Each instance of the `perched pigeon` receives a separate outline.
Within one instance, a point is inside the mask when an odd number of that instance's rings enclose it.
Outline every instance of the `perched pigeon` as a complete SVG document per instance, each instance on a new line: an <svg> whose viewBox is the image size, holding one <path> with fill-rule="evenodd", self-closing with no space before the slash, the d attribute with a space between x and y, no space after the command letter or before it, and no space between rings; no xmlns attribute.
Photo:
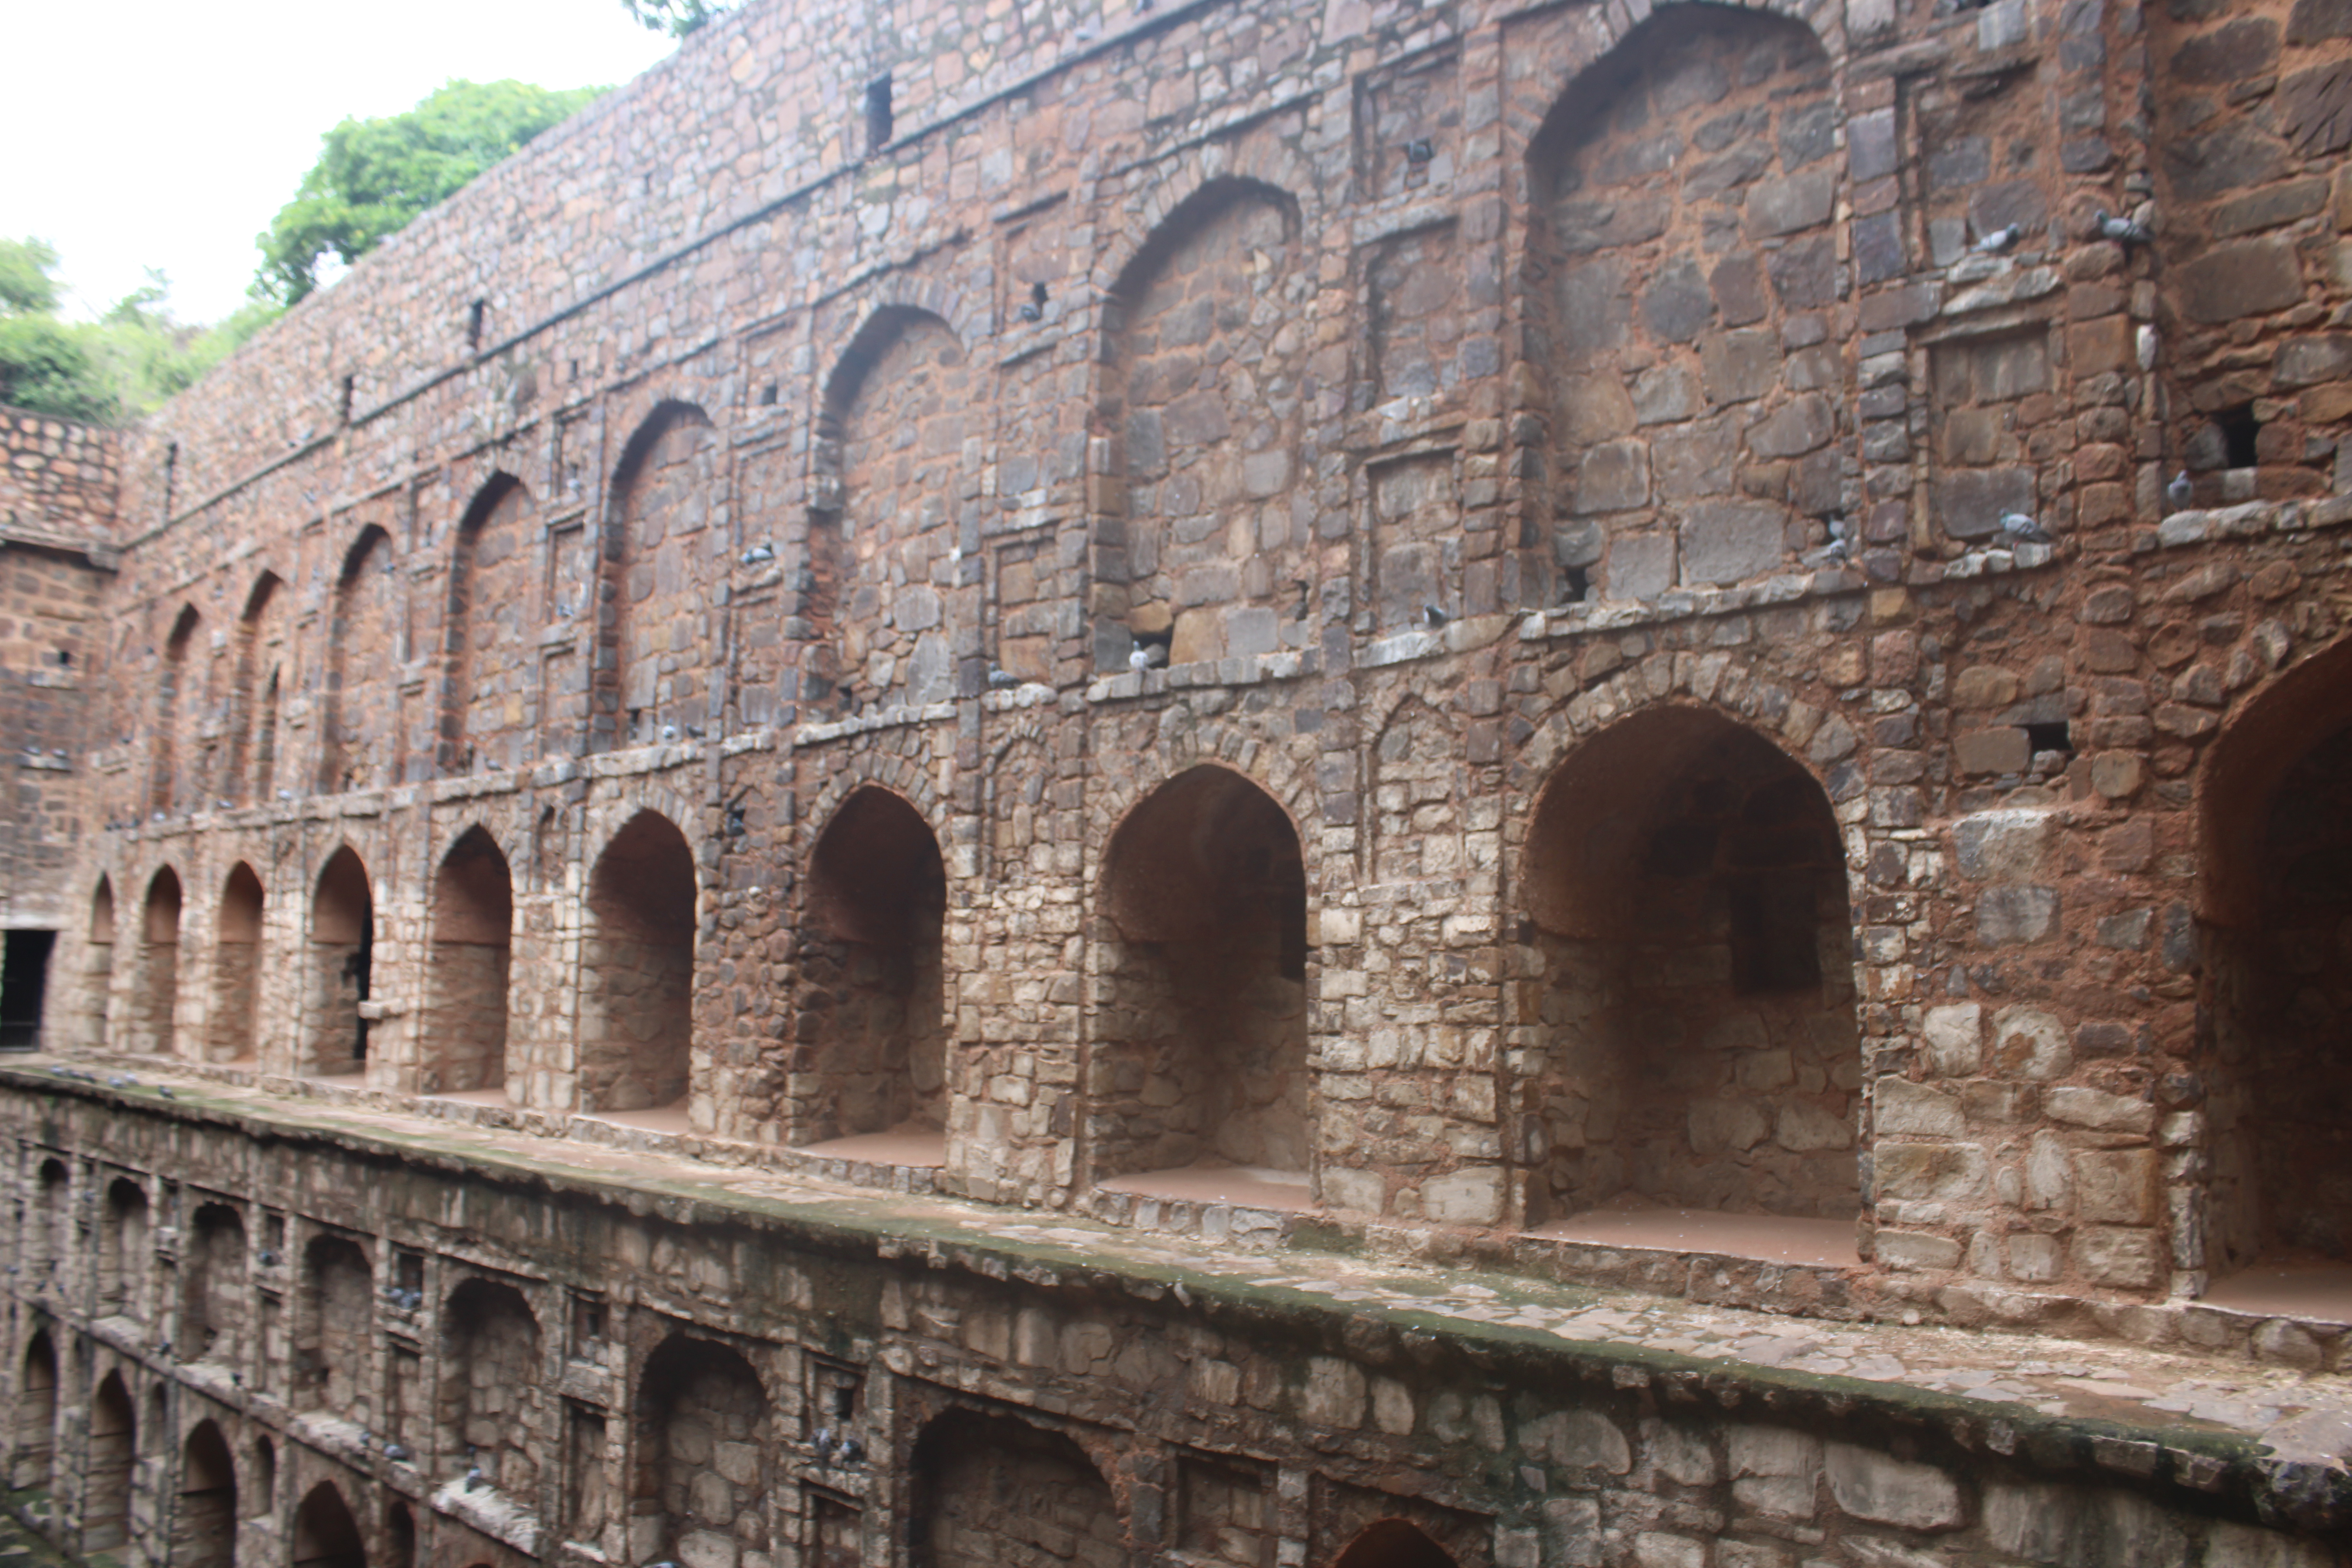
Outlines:
<svg viewBox="0 0 2352 1568"><path fill-rule="evenodd" d="M675 742L678 737L679 732L676 725L663 725L659 731L659 737L662 742Z"/></svg>
<svg viewBox="0 0 2352 1568"><path fill-rule="evenodd" d="M478 1489L486 1479L484 1472L477 1467L467 1469L464 1479L466 1490L471 1491Z"/></svg>
<svg viewBox="0 0 2352 1568"><path fill-rule="evenodd" d="M2037 544L2051 544L2055 541L2030 516L2017 511L2002 514L2000 524L2003 533L2012 542Z"/></svg>
<svg viewBox="0 0 2352 1568"><path fill-rule="evenodd" d="M2011 248L2023 237L2025 231L2021 224L2011 224L1980 236L1973 247L1978 253L1999 254Z"/></svg>
<svg viewBox="0 0 2352 1568"><path fill-rule="evenodd" d="M2183 508L2189 506L2193 499L2194 488L2187 469L2181 469L2168 484L2166 490L2167 498L2174 506Z"/></svg>
<svg viewBox="0 0 2352 1568"><path fill-rule="evenodd" d="M1025 301L1018 308L1017 314L1022 321L1033 323L1042 320L1043 311L1041 307L1034 301Z"/></svg>
<svg viewBox="0 0 2352 1568"><path fill-rule="evenodd" d="M279 1255L272 1249L265 1248L257 1252L257 1260L262 1267L275 1267L279 1261Z"/></svg>
<svg viewBox="0 0 2352 1568"><path fill-rule="evenodd" d="M412 1451L404 1445L396 1442L386 1442L383 1450L385 1457L395 1463L406 1463L413 1456Z"/></svg>
<svg viewBox="0 0 2352 1568"><path fill-rule="evenodd" d="M845 1465L856 1465L861 1462L865 1455L862 1444L856 1436L845 1437L837 1452L841 1462Z"/></svg>
<svg viewBox="0 0 2352 1568"><path fill-rule="evenodd" d="M168 1085L158 1086L157 1091L161 1097L167 1099L176 1099L175 1091Z"/></svg>
<svg viewBox="0 0 2352 1568"><path fill-rule="evenodd" d="M746 550L741 556L741 563L746 565L754 565L772 562L775 554L772 542L763 542Z"/></svg>
<svg viewBox="0 0 2352 1568"><path fill-rule="evenodd" d="M2100 237L2129 247L2153 244L2153 234L2146 226L2128 217L2112 216L2101 208L2095 213L2095 225Z"/></svg>
<svg viewBox="0 0 2352 1568"><path fill-rule="evenodd" d="M1132 649L1129 657L1129 663L1131 669L1139 672L1150 667L1150 657L1147 648L1139 646Z"/></svg>
<svg viewBox="0 0 2352 1568"><path fill-rule="evenodd" d="M1447 621L1449 616L1435 604L1423 604L1422 614L1424 624L1432 627L1443 626Z"/></svg>
<svg viewBox="0 0 2352 1568"><path fill-rule="evenodd" d="M1016 687L1021 683L1019 677L1001 668L992 668L987 673L987 684L991 689L1004 689ZM1130 665L1142 651L1139 649L1130 656Z"/></svg>

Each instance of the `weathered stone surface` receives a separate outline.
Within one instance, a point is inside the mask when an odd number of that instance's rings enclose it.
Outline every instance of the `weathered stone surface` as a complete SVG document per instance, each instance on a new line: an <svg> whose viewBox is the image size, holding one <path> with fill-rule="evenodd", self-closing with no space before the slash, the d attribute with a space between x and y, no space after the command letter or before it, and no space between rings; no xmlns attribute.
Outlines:
<svg viewBox="0 0 2352 1568"><path fill-rule="evenodd" d="M2303 300L2305 283L2293 247L2278 238L2231 242L2209 247L2181 267L2179 279L2183 309L2192 321L2220 322L2284 309Z"/></svg>
<svg viewBox="0 0 2352 1568"><path fill-rule="evenodd" d="M1824 1470L1837 1506L1852 1516L1907 1529L1930 1531L1952 1530L1964 1521L1961 1491L1949 1475L1931 1466L1904 1461L1853 1445L1832 1441L1824 1446Z"/></svg>
<svg viewBox="0 0 2352 1568"><path fill-rule="evenodd" d="M1681 576L1685 584L1735 584L1777 568L1784 559L1783 512L1773 507L1733 500L1707 500L1693 505L1681 529Z"/></svg>

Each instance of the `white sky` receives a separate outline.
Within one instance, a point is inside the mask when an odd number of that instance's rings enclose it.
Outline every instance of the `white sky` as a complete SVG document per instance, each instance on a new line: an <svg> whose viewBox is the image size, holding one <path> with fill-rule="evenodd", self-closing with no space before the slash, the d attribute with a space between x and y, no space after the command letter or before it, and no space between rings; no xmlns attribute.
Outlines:
<svg viewBox="0 0 2352 1568"><path fill-rule="evenodd" d="M249 0L230 9L177 0L87 0L6 6L6 49L15 66L0 102L0 237L44 238L60 252L69 314L93 315L142 282L147 266L169 276L172 308L184 321L212 321L237 308L259 260L254 239L294 192L319 153L319 136L344 117L374 118L408 109L446 80L517 79L550 88L619 84L667 55L672 42L636 25L616 0L405 0L361 5L340 0Z"/></svg>

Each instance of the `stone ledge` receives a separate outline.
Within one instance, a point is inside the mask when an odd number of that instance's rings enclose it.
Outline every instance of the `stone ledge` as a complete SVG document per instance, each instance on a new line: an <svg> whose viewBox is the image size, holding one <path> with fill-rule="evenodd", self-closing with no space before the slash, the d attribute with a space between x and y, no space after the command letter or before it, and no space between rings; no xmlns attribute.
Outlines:
<svg viewBox="0 0 2352 1568"><path fill-rule="evenodd" d="M893 705L834 722L802 724L793 733L791 743L794 748L811 746L843 738L887 729L951 720L956 716L956 702L949 700L919 706Z"/></svg>
<svg viewBox="0 0 2352 1568"><path fill-rule="evenodd" d="M1097 703L1160 695L1180 689L1251 685L1318 674L1321 660L1312 650L1286 650L1275 653L1186 663L1099 678L1086 688L1086 701Z"/></svg>
<svg viewBox="0 0 2352 1568"><path fill-rule="evenodd" d="M2157 527L2157 540L2160 547L2176 548L2222 539L2248 539L2273 533L2297 533L2338 527L2352 521L2352 494L2318 500L2255 501L2221 509L2181 510L2166 517Z"/></svg>
<svg viewBox="0 0 2352 1568"><path fill-rule="evenodd" d="M1782 605L1864 590L1868 584L1860 571L1848 567L1776 575L1761 583L1725 588L1706 588L1668 591L1654 599L1582 602L1531 613L1521 627L1520 637L1528 641L1587 632L1619 630L1683 619L1733 614L1755 608Z"/></svg>

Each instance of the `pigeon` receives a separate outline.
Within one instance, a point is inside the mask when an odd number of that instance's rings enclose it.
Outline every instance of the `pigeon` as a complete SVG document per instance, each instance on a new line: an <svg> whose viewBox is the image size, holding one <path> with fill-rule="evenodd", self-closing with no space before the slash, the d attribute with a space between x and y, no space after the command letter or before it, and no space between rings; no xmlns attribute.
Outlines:
<svg viewBox="0 0 2352 1568"><path fill-rule="evenodd" d="M2130 247L2153 244L2153 234L2146 226L2128 217L2112 216L2103 209L2095 212L2095 225L2099 237Z"/></svg>
<svg viewBox="0 0 2352 1568"><path fill-rule="evenodd" d="M835 1436L831 1428L820 1428L814 1435L812 1445L814 1454L821 1464L828 1463L835 1447Z"/></svg>
<svg viewBox="0 0 2352 1568"><path fill-rule="evenodd" d="M1129 657L1129 662L1130 669L1139 672L1149 668L1151 663L1150 653L1145 647L1139 646L1132 649Z"/></svg>
<svg viewBox="0 0 2352 1568"><path fill-rule="evenodd" d="M170 1355L172 1349L172 1342L168 1338L158 1342L156 1347L156 1353L166 1356Z"/></svg>
<svg viewBox="0 0 2352 1568"><path fill-rule="evenodd" d="M2012 542L2035 544L2051 544L2055 541L2030 516L2017 511L2002 514L2000 524L2003 533Z"/></svg>
<svg viewBox="0 0 2352 1568"><path fill-rule="evenodd" d="M384 1445L383 1452L386 1458L396 1463L406 1463L413 1456L411 1450L404 1445L394 1442L389 1442Z"/></svg>
<svg viewBox="0 0 2352 1568"><path fill-rule="evenodd" d="M2184 508L2189 505L2193 498L2193 486L2187 469L2181 469L2168 485L2166 492L2168 500L2176 507Z"/></svg>
<svg viewBox="0 0 2352 1568"><path fill-rule="evenodd" d="M861 1462L864 1457L863 1446L857 1438L851 1436L844 1439L837 1453L841 1461L844 1465L856 1465Z"/></svg>
<svg viewBox="0 0 2352 1568"><path fill-rule="evenodd" d="M1997 254L2004 252L2015 246L2024 236L2023 225L2011 224L1980 236L1973 247L1978 253Z"/></svg>
<svg viewBox="0 0 2352 1568"><path fill-rule="evenodd" d="M158 1092L161 1097L167 1099L176 1099L176 1094L171 1087L166 1086L158 1086Z"/></svg>
<svg viewBox="0 0 2352 1568"><path fill-rule="evenodd" d="M282 801L289 801L294 797L291 789L282 788L277 792L277 798Z"/></svg>
<svg viewBox="0 0 2352 1568"><path fill-rule="evenodd" d="M483 1472L478 1467L468 1468L464 1478L465 1489L469 1491L478 1489L486 1479Z"/></svg>
<svg viewBox="0 0 2352 1568"><path fill-rule="evenodd" d="M676 725L665 725L660 728L659 738L665 742L675 742L678 737L679 732Z"/></svg>
<svg viewBox="0 0 2352 1568"><path fill-rule="evenodd" d="M775 552L772 542L763 542L746 550L740 558L746 566L765 563L773 561Z"/></svg>
<svg viewBox="0 0 2352 1568"><path fill-rule="evenodd" d="M1437 627L1445 625L1448 619L1446 614L1435 604L1423 604L1422 616L1425 625L1431 627Z"/></svg>
<svg viewBox="0 0 2352 1568"><path fill-rule="evenodd" d="M263 1248L257 1255L257 1261L265 1268L277 1266L279 1260L279 1255L272 1249Z"/></svg>
<svg viewBox="0 0 2352 1568"><path fill-rule="evenodd" d="M123 1075L117 1074L110 1077L107 1080L108 1087L118 1089L129 1088L132 1080Z"/></svg>
<svg viewBox="0 0 2352 1568"><path fill-rule="evenodd" d="M1043 312L1042 308L1034 301L1024 301L1018 309L1017 314L1022 321L1034 323L1042 320Z"/></svg>
<svg viewBox="0 0 2352 1568"><path fill-rule="evenodd" d="M1001 668L992 668L987 673L987 684L991 689L1004 689L1020 685L1020 678ZM1130 655L1131 665L1135 656Z"/></svg>

